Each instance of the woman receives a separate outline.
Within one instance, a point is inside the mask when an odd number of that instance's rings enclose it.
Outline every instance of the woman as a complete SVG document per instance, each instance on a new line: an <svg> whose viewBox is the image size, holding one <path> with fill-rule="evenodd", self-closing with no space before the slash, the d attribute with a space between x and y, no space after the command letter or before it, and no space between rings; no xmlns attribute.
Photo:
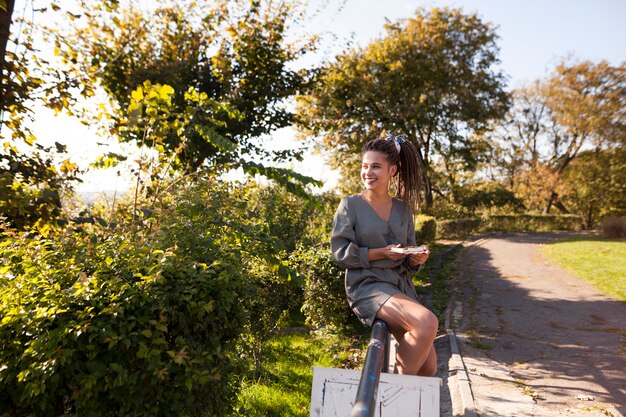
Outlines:
<svg viewBox="0 0 626 417"><path fill-rule="evenodd" d="M402 137L391 136L387 139L375 139L365 146L362 157L361 178L365 189L359 194L343 198L335 214L331 241L333 258L341 267L346 268L345 283L347 298L352 309L363 323L370 326L376 318L385 321L398 343L396 362L396 372L402 374L429 376L435 375L437 358L433 343L438 327L438 321L435 315L419 303L409 273L418 270L428 258L429 252L425 246L422 253L403 254L400 248L416 247L412 208L417 206L420 193L417 149ZM393 178L397 196L392 198L389 193L390 184Z"/></svg>

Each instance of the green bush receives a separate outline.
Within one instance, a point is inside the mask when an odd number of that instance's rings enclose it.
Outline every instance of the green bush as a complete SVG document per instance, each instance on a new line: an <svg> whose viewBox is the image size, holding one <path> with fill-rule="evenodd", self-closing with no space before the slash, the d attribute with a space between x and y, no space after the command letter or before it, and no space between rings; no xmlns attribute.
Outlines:
<svg viewBox="0 0 626 417"><path fill-rule="evenodd" d="M246 188L234 189L212 183L211 187L194 186L181 190L139 224L119 224L115 229L97 223L56 231L46 227L39 233L5 233L0 240L0 411L1 416L192 416L225 415L234 401L247 357L237 356L234 348L255 312L253 293L257 298L267 295L257 290L273 284L258 279L266 270L282 269L275 251L276 240L266 235L263 226L247 219ZM275 312L266 310L270 318Z"/></svg>
<svg viewBox="0 0 626 417"><path fill-rule="evenodd" d="M543 231L566 230L579 230L581 226L581 222L580 217L573 215L537 215L522 214L518 215L509 215L491 216L483 220L481 228L486 231Z"/></svg>
<svg viewBox="0 0 626 417"><path fill-rule="evenodd" d="M329 245L298 251L292 259L301 266L300 272L305 278L304 300L303 311L306 317L307 324L331 333L349 333L360 326L360 323L349 307L345 294L344 281L344 271L337 266L332 258Z"/></svg>
<svg viewBox="0 0 626 417"><path fill-rule="evenodd" d="M519 214L515 215L502 215L488 216L481 218L468 218L448 220L442 220L437 222L437 238L460 238L482 233L509 231L544 231L567 230L580 230L581 226L581 222L580 217L573 215L540 215Z"/></svg>
<svg viewBox="0 0 626 417"><path fill-rule="evenodd" d="M304 300L304 277L296 271L309 269L308 259L303 260L304 264L298 264L295 260L298 247L310 247L312 243L321 240L327 240L332 222L332 215L336 202L332 195L322 195L306 198L292 194L275 185L260 186L252 184L246 206L247 223L256 223L256 228L264 233L258 240L270 243L268 248L274 255L274 259L264 259L259 255L264 250L253 250L242 266L250 278L250 284L244 297L244 303L247 319L238 348L241 357L250 360L251 368L251 380L266 377L262 363L265 359L268 341L279 331L286 326L295 324L301 325L303 321L302 307Z"/></svg>
<svg viewBox="0 0 626 417"><path fill-rule="evenodd" d="M437 221L437 238L455 238L468 236L479 232L480 229L481 219L477 218L462 218L464 219L444 220Z"/></svg>
<svg viewBox="0 0 626 417"><path fill-rule="evenodd" d="M332 212L320 213L323 209L322 205L327 198L323 195L305 198L290 193L279 185L257 186L252 193L248 207L254 218L262 219L270 234L280 239L283 249L288 252L293 251L300 242L307 238L307 232L318 223L325 219L332 222Z"/></svg>
<svg viewBox="0 0 626 417"><path fill-rule="evenodd" d="M242 300L246 313L246 319L238 346L240 357L249 360L251 367L252 379L257 379L260 375L267 342L277 334L277 332L288 325L288 320L293 311L299 311L302 305L302 285L296 277L290 277L289 272L280 268L276 270L260 260L256 265L250 264L245 268L251 280ZM290 275L296 275L293 271Z"/></svg>
<svg viewBox="0 0 626 417"><path fill-rule="evenodd" d="M626 237L626 217L610 216L602 220L601 227L601 232L604 237L613 238L622 238Z"/></svg>
<svg viewBox="0 0 626 417"><path fill-rule="evenodd" d="M416 236L416 240L419 244L423 244L432 242L436 239L437 231L437 223L435 217L419 214L421 215L416 216L415 223Z"/></svg>
<svg viewBox="0 0 626 417"><path fill-rule="evenodd" d="M173 247L167 248L122 234L94 234L65 237L65 244L75 247L60 247L50 239L23 240L3 247L1 257L5 262L0 292L2 299L0 333L0 401L4 416L108 416L121 415L132 416L219 413L234 395L229 379L234 365L226 354L229 342L239 334L244 313L237 296L240 291L235 272L236 261L225 256L219 264L195 260ZM59 262L60 255L78 261L74 264Z"/></svg>

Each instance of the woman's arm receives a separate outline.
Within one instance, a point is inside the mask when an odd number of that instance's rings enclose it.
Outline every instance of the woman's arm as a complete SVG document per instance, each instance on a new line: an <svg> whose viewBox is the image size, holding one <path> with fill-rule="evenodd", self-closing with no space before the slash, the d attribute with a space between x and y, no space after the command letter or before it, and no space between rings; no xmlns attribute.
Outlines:
<svg viewBox="0 0 626 417"><path fill-rule="evenodd" d="M333 220L333 226L331 238L331 246L333 259L339 266L346 269L361 268L369 268L369 252L367 247L359 247L356 239L355 228L356 220L354 210L350 207L348 197L343 197L338 207Z"/></svg>

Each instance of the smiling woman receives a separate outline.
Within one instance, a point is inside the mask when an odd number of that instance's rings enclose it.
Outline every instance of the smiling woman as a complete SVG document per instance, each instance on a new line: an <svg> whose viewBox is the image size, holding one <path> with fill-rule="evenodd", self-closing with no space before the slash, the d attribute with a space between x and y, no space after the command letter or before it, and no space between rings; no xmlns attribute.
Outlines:
<svg viewBox="0 0 626 417"><path fill-rule="evenodd" d="M348 301L353 311L364 324L371 325L375 319L384 320L399 344L396 361L396 372L403 374L431 376L436 373L436 355L433 344L438 326L437 317L418 302L414 286L409 274L420 269L430 255L428 249L406 252L402 250L416 245L412 208L417 205L420 189L417 155L417 149L403 137L390 136L386 139L377 139L370 142L364 148L360 175L364 188L362 193L343 198L335 214L331 241L334 260L345 270L345 287ZM392 198L389 192L391 182L395 182L396 198Z"/></svg>

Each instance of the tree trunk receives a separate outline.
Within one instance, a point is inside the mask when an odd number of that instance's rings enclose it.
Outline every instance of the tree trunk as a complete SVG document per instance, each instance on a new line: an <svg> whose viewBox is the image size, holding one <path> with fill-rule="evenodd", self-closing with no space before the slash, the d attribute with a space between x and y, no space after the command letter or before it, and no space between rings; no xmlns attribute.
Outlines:
<svg viewBox="0 0 626 417"><path fill-rule="evenodd" d="M570 214L570 212L563 204L558 198L558 195L557 198L554 202L553 204L561 213L562 214Z"/></svg>
<svg viewBox="0 0 626 417"><path fill-rule="evenodd" d="M585 225L585 229L587 230L591 230L593 226L593 205L591 202L588 204L587 211Z"/></svg>
<svg viewBox="0 0 626 417"><path fill-rule="evenodd" d="M433 201L433 194L432 185L429 177L427 163L422 152L422 147L418 147L418 162L420 173L421 174L424 188L424 209L428 209L432 207Z"/></svg>
<svg viewBox="0 0 626 417"><path fill-rule="evenodd" d="M0 8L0 112L5 110L5 79L8 79L9 74L7 69L6 60L6 50L10 33L11 19L14 7L15 0L6 0L6 11Z"/></svg>
<svg viewBox="0 0 626 417"><path fill-rule="evenodd" d="M427 173L425 173L424 176L424 185L425 203L424 207L425 209L429 209L433 204L433 194L432 185L430 181L430 179Z"/></svg>
<svg viewBox="0 0 626 417"><path fill-rule="evenodd" d="M543 214L548 214L553 205L555 207L563 214L567 214L571 213L569 211L560 201L556 192L552 191L546 203L546 207L544 209Z"/></svg>

